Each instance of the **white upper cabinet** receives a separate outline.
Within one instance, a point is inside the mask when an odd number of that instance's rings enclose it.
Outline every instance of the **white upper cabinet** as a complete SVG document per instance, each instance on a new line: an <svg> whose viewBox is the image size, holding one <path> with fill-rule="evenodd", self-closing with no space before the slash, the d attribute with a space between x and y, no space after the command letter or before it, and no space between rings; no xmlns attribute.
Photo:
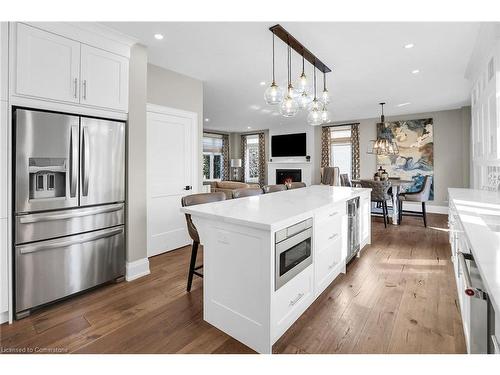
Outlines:
<svg viewBox="0 0 500 375"><path fill-rule="evenodd" d="M127 58L96 48L83 44L81 45L81 103L96 106L121 110L126 111L128 106L128 80L129 62Z"/></svg>
<svg viewBox="0 0 500 375"><path fill-rule="evenodd" d="M18 22L17 27L16 52L16 65L15 88L16 94L75 103L79 103L79 89L80 43L69 39L22 24Z"/></svg>
<svg viewBox="0 0 500 375"><path fill-rule="evenodd" d="M0 22L0 101L8 101L8 87L7 83L8 79L8 22Z"/></svg>
<svg viewBox="0 0 500 375"><path fill-rule="evenodd" d="M20 99L49 100L53 103L64 105L80 105L86 109L107 110L128 112L128 91L129 57L118 53L126 53L127 47L109 38L95 39L100 26L96 25L90 30L84 29L92 26L78 24L73 27L67 24L47 23L36 24L36 27L21 23L15 23L13 29L13 72L12 76L13 83L11 95ZM109 48L112 52L102 48ZM29 105L22 102L24 106Z"/></svg>

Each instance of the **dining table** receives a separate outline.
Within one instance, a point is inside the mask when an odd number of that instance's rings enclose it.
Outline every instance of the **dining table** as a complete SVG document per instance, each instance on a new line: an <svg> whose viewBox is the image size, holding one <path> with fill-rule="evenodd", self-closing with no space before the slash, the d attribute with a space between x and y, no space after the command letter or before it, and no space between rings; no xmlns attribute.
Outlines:
<svg viewBox="0 0 500 375"><path fill-rule="evenodd" d="M393 179L389 178L390 185L392 189L392 212L391 221L393 225L399 225L399 196L402 192L402 191L413 184L414 184L414 181L410 180L397 179ZM352 179L352 183L356 184L360 184L362 180L368 180L366 179ZM372 182L376 180L371 179Z"/></svg>

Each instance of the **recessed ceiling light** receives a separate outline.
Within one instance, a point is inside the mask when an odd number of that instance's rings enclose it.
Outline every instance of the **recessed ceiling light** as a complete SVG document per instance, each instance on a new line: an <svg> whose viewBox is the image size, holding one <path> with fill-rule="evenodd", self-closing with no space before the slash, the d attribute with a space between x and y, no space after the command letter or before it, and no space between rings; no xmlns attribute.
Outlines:
<svg viewBox="0 0 500 375"><path fill-rule="evenodd" d="M158 40L162 40L164 37L162 34L158 33L156 34L154 34L154 38Z"/></svg>
<svg viewBox="0 0 500 375"><path fill-rule="evenodd" d="M205 122L209 122L211 120L209 118L205 118Z"/></svg>
<svg viewBox="0 0 500 375"><path fill-rule="evenodd" d="M247 126L247 129L251 129L251 126Z"/></svg>
<svg viewBox="0 0 500 375"><path fill-rule="evenodd" d="M404 47L406 49L410 49L414 47L414 44L412 43L407 43L409 44L405 44Z"/></svg>
<svg viewBox="0 0 500 375"><path fill-rule="evenodd" d="M260 84L262 86L266 85L266 82L265 81L261 81Z"/></svg>
<svg viewBox="0 0 500 375"><path fill-rule="evenodd" d="M413 74L417 74L421 71L419 69L415 69L410 72Z"/></svg>
<svg viewBox="0 0 500 375"><path fill-rule="evenodd" d="M260 110L261 108L261 106L255 105L251 105L250 108L254 110Z"/></svg>
<svg viewBox="0 0 500 375"><path fill-rule="evenodd" d="M397 104L397 107L403 107L411 104L410 102L407 102L403 103Z"/></svg>

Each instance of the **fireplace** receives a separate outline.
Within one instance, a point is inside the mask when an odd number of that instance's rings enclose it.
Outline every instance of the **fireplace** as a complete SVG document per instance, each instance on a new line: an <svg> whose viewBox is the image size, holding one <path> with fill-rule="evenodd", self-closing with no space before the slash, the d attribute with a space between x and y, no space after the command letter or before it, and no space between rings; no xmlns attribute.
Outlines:
<svg viewBox="0 0 500 375"><path fill-rule="evenodd" d="M301 169L277 169L276 172L276 184L285 184L293 182L301 182L302 180L302 173Z"/></svg>

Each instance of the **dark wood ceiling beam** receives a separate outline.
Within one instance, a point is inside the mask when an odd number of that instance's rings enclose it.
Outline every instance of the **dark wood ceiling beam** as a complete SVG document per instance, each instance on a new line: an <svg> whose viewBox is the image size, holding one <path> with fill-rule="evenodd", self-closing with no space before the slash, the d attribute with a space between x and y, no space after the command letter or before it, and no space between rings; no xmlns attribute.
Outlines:
<svg viewBox="0 0 500 375"><path fill-rule="evenodd" d="M324 73L328 73L332 70L327 66L320 60L310 51L296 39L279 24L276 24L268 29L272 32L301 56L302 56L319 70Z"/></svg>

